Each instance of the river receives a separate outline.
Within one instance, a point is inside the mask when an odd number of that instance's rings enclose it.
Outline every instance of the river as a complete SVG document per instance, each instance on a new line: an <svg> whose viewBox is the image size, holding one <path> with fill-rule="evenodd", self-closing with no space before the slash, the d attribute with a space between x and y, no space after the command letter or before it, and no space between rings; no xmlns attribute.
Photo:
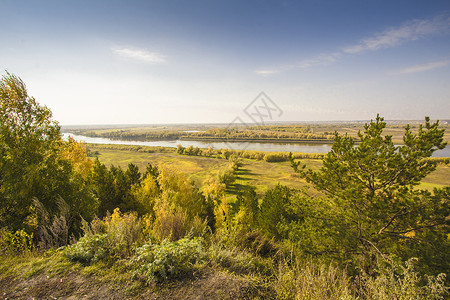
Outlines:
<svg viewBox="0 0 450 300"><path fill-rule="evenodd" d="M141 146L154 146L171 147L175 148L179 143L184 147L191 146L201 148L208 148L212 146L215 149L251 150L273 152L292 152L315 153L328 153L331 149L331 144L319 143L276 143L270 142L266 143L250 142L221 142L176 140L166 141L167 140L155 141L130 141L116 140L107 138L91 137L76 135L69 133L63 133L63 137L66 141L70 135L77 141L83 141L87 143L102 144L138 145ZM450 157L450 147L447 146L445 149L436 151L433 155L433 157Z"/></svg>

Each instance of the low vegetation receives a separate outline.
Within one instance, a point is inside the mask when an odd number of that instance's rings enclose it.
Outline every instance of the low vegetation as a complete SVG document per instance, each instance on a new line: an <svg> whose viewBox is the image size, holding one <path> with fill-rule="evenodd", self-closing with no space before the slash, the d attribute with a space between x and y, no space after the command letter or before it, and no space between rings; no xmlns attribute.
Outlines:
<svg viewBox="0 0 450 300"><path fill-rule="evenodd" d="M80 297L125 299L138 298L278 299L444 299L449 296L448 282L450 243L449 211L450 189L446 180L431 190L421 188L420 182L438 168L438 163L429 159L433 152L444 147L444 131L438 122L433 123L428 119L414 131L409 127L404 128L404 145L395 146L391 137L383 134L386 124L379 116L358 133L358 143L351 137L335 133L332 151L320 157L321 164L300 155L280 153L266 153L259 159L256 152L187 148L178 147L177 153L161 148L151 152L143 148L129 148L127 153L159 157L191 169L200 161L214 169L191 181L181 167L173 168L166 164L149 163L142 167L130 162L123 166L101 163L102 152L117 151L115 147L89 148L73 140L61 141L59 125L51 118L51 112L27 95L24 82L9 73L1 80L0 91L2 111L0 133L0 256L0 285L5 297ZM292 187L280 183L256 188L241 177L252 176L248 170L253 163L261 166L260 173L287 167ZM263 130L287 130L283 126ZM70 283L78 282L76 291Z"/></svg>

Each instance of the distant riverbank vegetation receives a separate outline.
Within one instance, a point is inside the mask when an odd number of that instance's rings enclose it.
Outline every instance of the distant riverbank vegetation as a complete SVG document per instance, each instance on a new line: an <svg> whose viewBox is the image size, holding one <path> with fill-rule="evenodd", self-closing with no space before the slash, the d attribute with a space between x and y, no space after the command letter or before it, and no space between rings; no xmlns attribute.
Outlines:
<svg viewBox="0 0 450 300"><path fill-rule="evenodd" d="M330 153L314 156L322 162L313 168L304 162L311 158L300 154L204 149L190 147L173 149L132 146L95 146L89 154L85 145L74 140L62 141L60 128L49 110L27 94L24 83L17 76L6 74L0 82L1 117L0 134L0 278L5 297L18 289L8 289L10 285L27 277L40 278L78 274L101 283L99 288L114 287L128 297L173 295L179 288L180 300L191 292L197 282L203 282L207 288L201 295L210 299L441 299L448 297L450 262L450 185L431 190L422 189L419 184L438 167L430 158L434 151L445 147L444 130L438 122L431 122L428 118L414 131L408 125L403 130L403 145L395 146L391 136L383 134L387 124L380 115L366 125L356 138L337 133L332 135L333 145ZM238 176L251 176L243 162L249 159L268 166L287 163L297 178L308 184L295 189L276 182L258 194L255 187L238 182ZM147 164L143 170L130 161L125 167L103 164L97 157L104 149L111 151L116 147L148 155L167 155L172 151L173 168L160 164ZM200 183L192 182L176 165L184 157L218 162L218 172L205 176ZM282 126L270 127L270 134L284 130Z"/></svg>
<svg viewBox="0 0 450 300"><path fill-rule="evenodd" d="M233 155L242 158L254 160L261 160L269 162L278 162L289 161L289 152L272 152L264 151L244 150L222 149L215 149L211 147L207 148L201 148L192 146L184 147L177 144L177 148L154 146L123 145L113 144L91 144L87 149L87 154L89 157L93 157L97 156L99 150L111 150L128 151L146 153L176 153L181 155L194 156L199 156L215 158L222 158L227 159ZM292 152L292 156L297 159L322 159L325 154L321 153ZM438 164L440 163L450 165L450 157L429 157L424 159L432 163Z"/></svg>
<svg viewBox="0 0 450 300"><path fill-rule="evenodd" d="M157 127L153 128L115 129L86 130L78 129L69 130L70 132L91 137L99 137L120 140L147 141L164 140L185 140L208 141L248 141L259 142L263 141L284 142L316 141L327 142L332 142L333 138L333 134L327 132L314 134L310 126L290 125L292 126L268 125L263 126L258 126L225 128L212 128L201 131L189 131L181 129L176 131L172 128L162 129Z"/></svg>
<svg viewBox="0 0 450 300"><path fill-rule="evenodd" d="M226 124L196 125L161 125L130 127L131 126L99 126L99 128L80 127L74 126L64 128L65 132L92 137L108 138L113 140L136 141L181 140L186 140L210 142L241 142L296 143L308 142L309 143L332 143L336 133L341 134L347 134L353 138L358 143L358 131L363 130L364 122L342 122L324 123L298 124L276 124L256 126L252 125L242 126L231 126ZM404 127L408 124L400 121L392 121L386 124L385 134L392 136L394 143L399 144L403 144L403 139ZM410 126L413 131L418 131L419 125L415 120ZM450 131L444 132L444 140L450 142ZM448 129L450 126L446 120L440 127Z"/></svg>

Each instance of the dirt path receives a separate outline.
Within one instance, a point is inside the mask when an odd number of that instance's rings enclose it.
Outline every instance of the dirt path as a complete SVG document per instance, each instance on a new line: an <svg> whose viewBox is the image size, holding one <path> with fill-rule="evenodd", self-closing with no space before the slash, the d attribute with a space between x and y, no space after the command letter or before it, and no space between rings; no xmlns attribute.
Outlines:
<svg viewBox="0 0 450 300"><path fill-rule="evenodd" d="M84 278L78 274L72 273L61 277L56 277L50 278L44 275L40 275L24 279L5 278L0 281L0 290L2 299L89 299L127 299L123 293L115 290L111 287L99 283L94 280Z"/></svg>
<svg viewBox="0 0 450 300"><path fill-rule="evenodd" d="M110 300L135 299L211 299L255 299L255 297L262 297L265 299L271 294L270 290L264 287L255 285L243 277L239 277L226 273L206 273L193 278L177 281L154 288L149 287L132 294L126 291L126 287L121 287L100 282L92 278L87 278L77 273L70 273L61 277L48 277L45 275L39 275L28 278L14 278L8 277L0 279L0 299L34 299L38 300L57 299L106 299Z"/></svg>

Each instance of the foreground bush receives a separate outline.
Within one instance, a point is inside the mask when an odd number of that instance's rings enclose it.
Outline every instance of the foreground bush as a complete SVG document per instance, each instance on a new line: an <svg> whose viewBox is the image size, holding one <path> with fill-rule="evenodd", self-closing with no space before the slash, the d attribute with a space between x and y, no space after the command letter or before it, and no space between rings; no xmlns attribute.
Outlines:
<svg viewBox="0 0 450 300"><path fill-rule="evenodd" d="M108 244L108 238L107 234L100 235L99 233L94 235L88 235L83 237L75 244L68 246L64 251L64 255L71 260L79 262L83 264L87 265L106 259L109 255L111 251L110 247Z"/></svg>
<svg viewBox="0 0 450 300"><path fill-rule="evenodd" d="M204 257L204 253L200 237L191 239L187 238L184 238L174 242L164 241L160 244L147 244L137 249L135 257L130 261L134 269L135 267L135 275L143 277L148 283L153 281L160 282L172 278L183 275L194 269L196 263L200 263Z"/></svg>
<svg viewBox="0 0 450 300"><path fill-rule="evenodd" d="M134 252L135 247L141 243L143 239L143 235L140 221L135 213L121 214L120 209L115 209L112 215L107 215L103 220L95 219L89 224L84 221L83 228L85 235L76 243L67 247L64 251L65 256L72 260L80 262L84 264L90 264L101 260L108 259L114 260L131 256Z"/></svg>

